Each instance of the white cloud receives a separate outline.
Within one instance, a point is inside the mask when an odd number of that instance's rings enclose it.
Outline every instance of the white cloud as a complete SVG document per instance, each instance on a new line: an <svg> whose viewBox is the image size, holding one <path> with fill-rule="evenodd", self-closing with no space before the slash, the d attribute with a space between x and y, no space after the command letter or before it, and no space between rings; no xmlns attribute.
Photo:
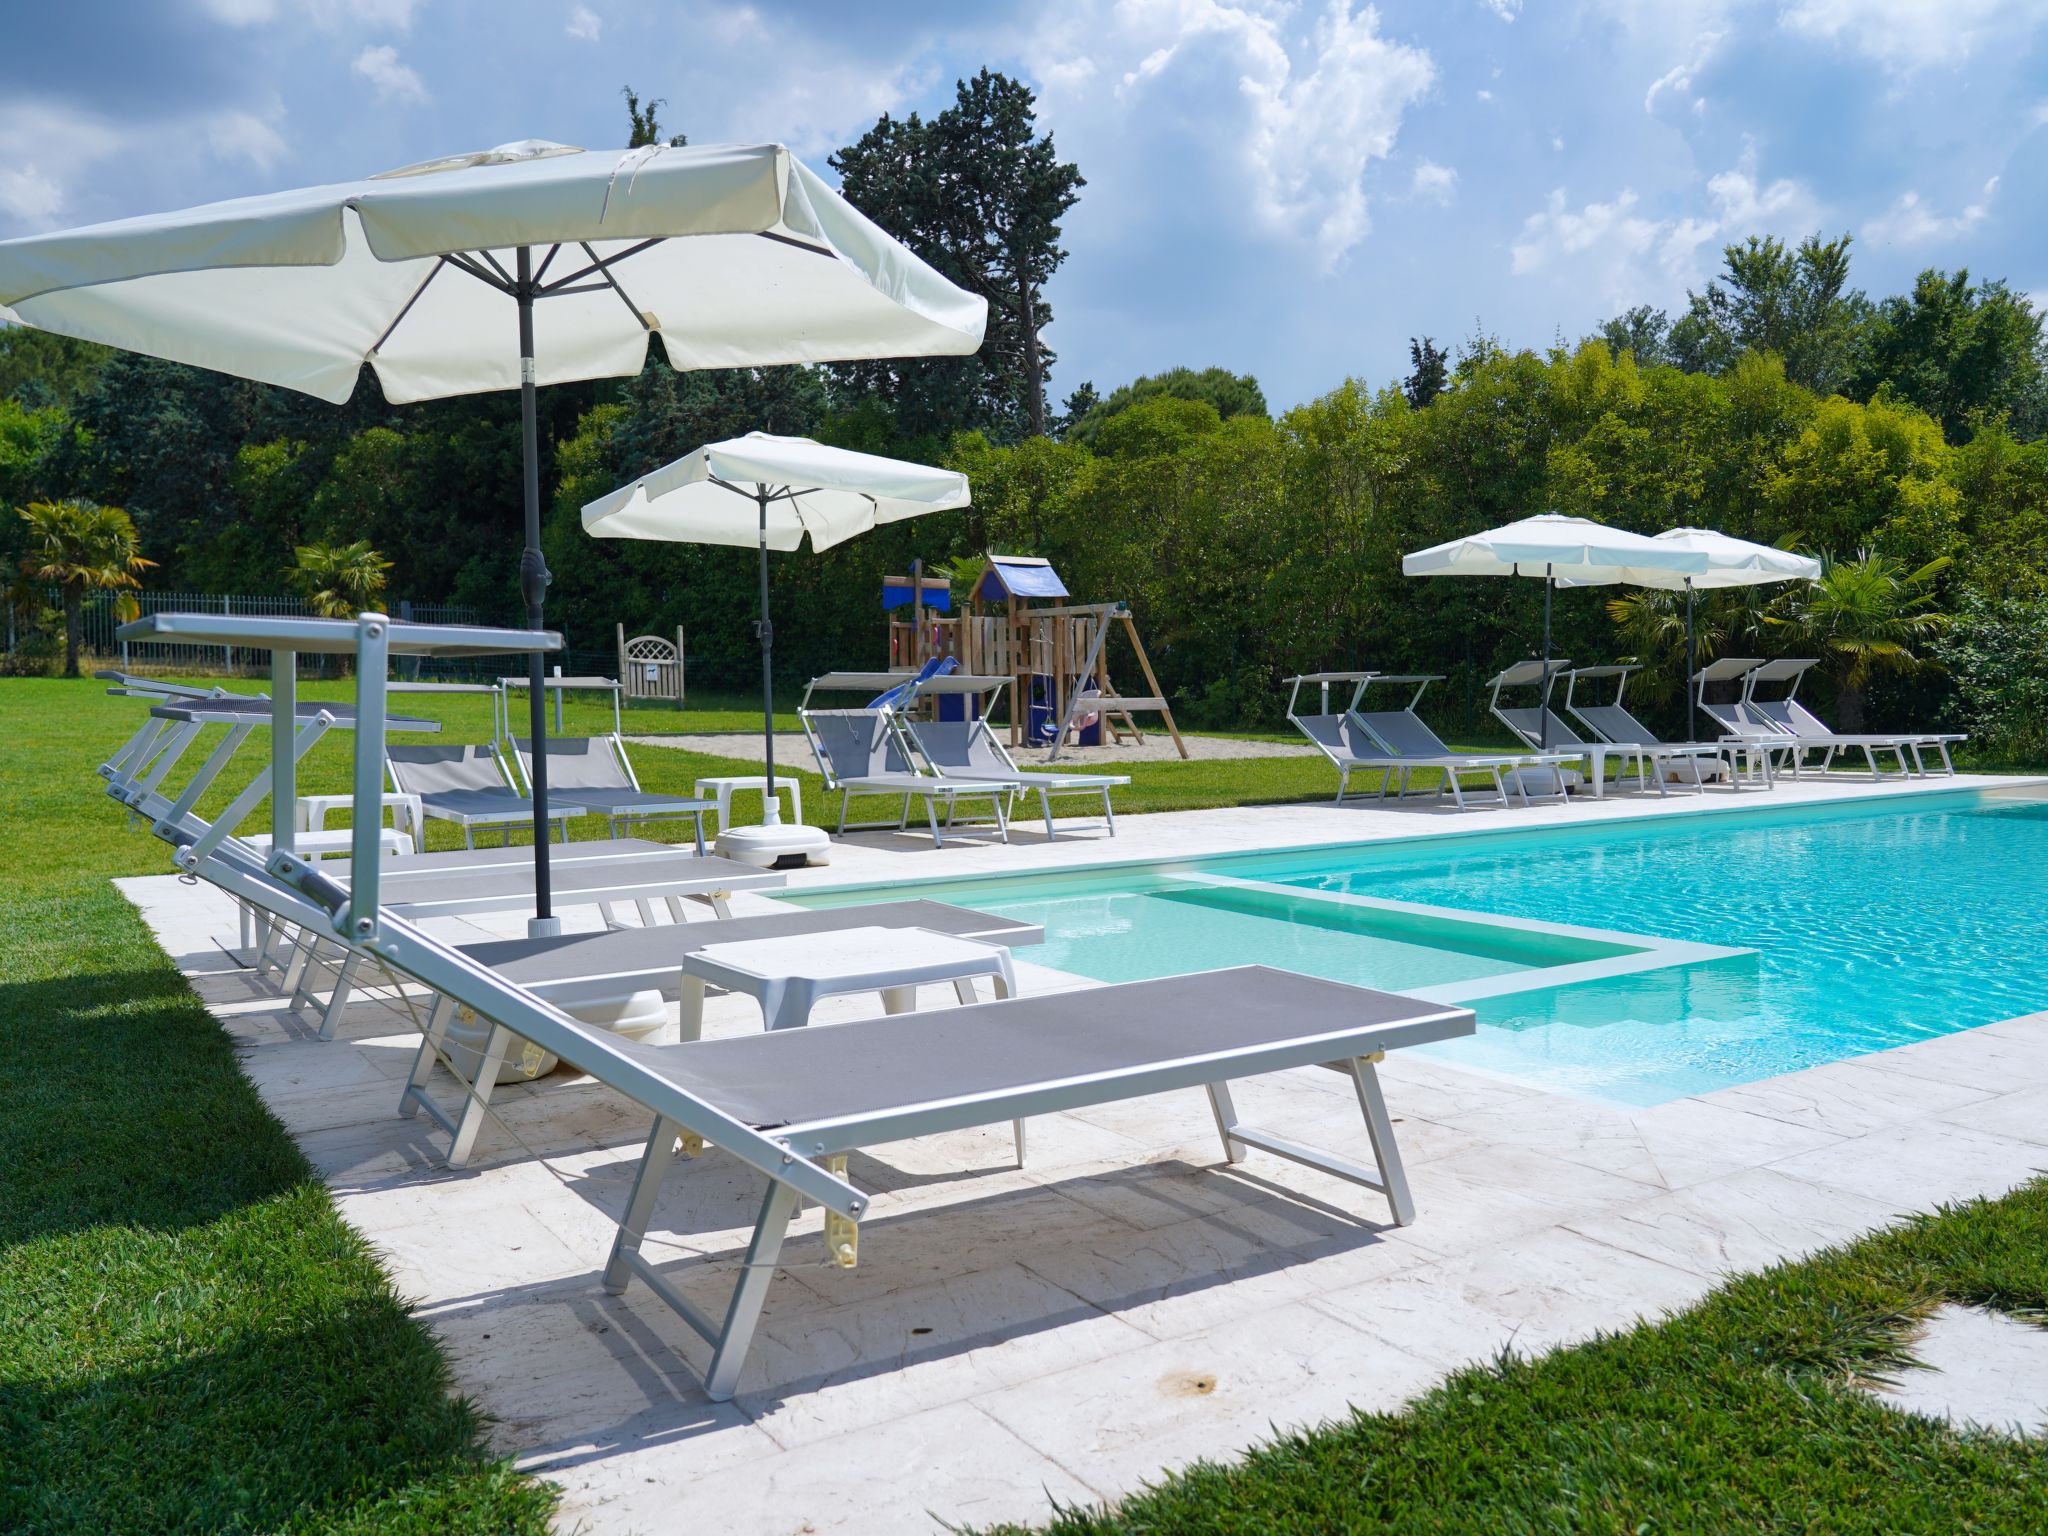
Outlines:
<svg viewBox="0 0 2048 1536"><path fill-rule="evenodd" d="M1371 229L1363 178L1369 165L1390 155L1406 111L1436 83L1436 68L1427 51L1383 36L1376 11L1344 0L1330 0L1307 36L1289 47L1290 8L1246 0L1124 0L1114 8L1108 36L1098 39L1133 60L1122 70L1116 98L1133 114L1157 109L1141 101L1153 81L1178 70L1233 73L1245 116L1241 121L1214 98L1207 102L1248 176L1252 208L1265 227L1311 241L1325 270L1335 267Z"/></svg>
<svg viewBox="0 0 2048 1536"><path fill-rule="evenodd" d="M274 118L283 114L280 106L267 118L247 111L231 110L216 114L203 125L208 146L216 158L226 161L240 161L260 170L268 170L287 154L287 144L275 125Z"/></svg>
<svg viewBox="0 0 2048 1536"><path fill-rule="evenodd" d="M1971 230L1988 215L1999 180L1995 175L1983 187L1980 200L1965 206L1958 214L1944 217L1926 206L1917 191L1909 190L1899 196L1886 212L1866 221L1862 230L1863 238L1871 243L1909 245L1952 239Z"/></svg>
<svg viewBox="0 0 2048 1536"><path fill-rule="evenodd" d="M603 22L601 17L587 6L578 4L571 11L564 29L565 33L572 38L593 43L601 40Z"/></svg>
<svg viewBox="0 0 2048 1536"><path fill-rule="evenodd" d="M1753 234L1804 234L1817 224L1821 210L1804 184L1785 178L1763 183L1757 175L1755 147L1749 146L1738 163L1704 182L1704 207L1672 218L1650 218L1641 211L1637 194L1626 187L1613 200L1570 207L1564 189L1553 190L1544 208L1528 217L1510 249L1511 271L1525 277L1554 267L1568 268L1574 280L1599 289L1605 303L1640 302L1646 294L1672 300L1705 278L1710 250Z"/></svg>
<svg viewBox="0 0 2048 1536"><path fill-rule="evenodd" d="M1476 99L1483 103L1489 103L1494 99L1493 94L1490 90L1481 89L1476 92Z"/></svg>
<svg viewBox="0 0 2048 1536"><path fill-rule="evenodd" d="M1482 0L1487 8L1503 22L1511 23L1516 20L1522 8L1523 0Z"/></svg>
<svg viewBox="0 0 2048 1536"><path fill-rule="evenodd" d="M221 24L233 27L244 27L267 23L275 18L277 9L275 0L202 0L201 9Z"/></svg>
<svg viewBox="0 0 2048 1536"><path fill-rule="evenodd" d="M2034 106L2028 116L2029 127L2048 125L2048 101L2043 101Z"/></svg>
<svg viewBox="0 0 2048 1536"><path fill-rule="evenodd" d="M18 100L0 103L0 222L23 231L37 231L58 225L74 202L73 187L94 165L114 155L124 147L124 136L107 120L62 104Z"/></svg>
<svg viewBox="0 0 2048 1536"><path fill-rule="evenodd" d="M378 98L425 102L427 95L423 82L415 71L401 62L395 48L389 45L377 45L364 48L350 65L353 73L369 82Z"/></svg>
<svg viewBox="0 0 2048 1536"><path fill-rule="evenodd" d="M1686 58L1649 86L1644 99L1644 111L1655 114L1660 96L1689 101L1695 111L1703 107L1703 99L1697 96L1693 87L1694 78L1708 63L1724 36L1720 31L1708 30L1695 38Z"/></svg>
<svg viewBox="0 0 2048 1536"><path fill-rule="evenodd" d="M1992 35L2012 20L2024 25L2040 20L2039 0L1790 0L1781 11L1780 24L1793 33L1846 47L1903 74L1924 66L1955 64L1969 57Z"/></svg>
<svg viewBox="0 0 2048 1536"><path fill-rule="evenodd" d="M1458 180L1458 173L1454 168L1446 167L1424 159L1416 165L1411 182L1411 195L1447 206L1454 201Z"/></svg>

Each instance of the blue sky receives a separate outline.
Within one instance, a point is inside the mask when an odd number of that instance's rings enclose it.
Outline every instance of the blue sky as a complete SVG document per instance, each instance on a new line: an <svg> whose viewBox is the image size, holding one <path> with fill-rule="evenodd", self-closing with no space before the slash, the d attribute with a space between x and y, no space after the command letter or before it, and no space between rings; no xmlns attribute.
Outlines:
<svg viewBox="0 0 2048 1536"><path fill-rule="evenodd" d="M367 172L527 136L601 147L624 141L621 84L667 99L663 122L701 142L783 140L816 166L881 113L943 106L956 78L986 64L1018 74L1040 91L1041 120L1091 183L1067 225L1069 259L1054 288L1055 401L1084 377L1103 389L1176 363L1253 372L1282 407L1356 376L1378 385L1405 373L1410 335L1457 339L1482 326L1514 345L1577 337L1628 303L1675 307L1717 267L1722 244L1750 233L1855 235L1854 280L1874 294L1903 288L1923 266L1966 267L2048 300L2048 0L1386 0L1083 0L809 3L792 0L75 0L12 8L0 53L0 237Z"/></svg>

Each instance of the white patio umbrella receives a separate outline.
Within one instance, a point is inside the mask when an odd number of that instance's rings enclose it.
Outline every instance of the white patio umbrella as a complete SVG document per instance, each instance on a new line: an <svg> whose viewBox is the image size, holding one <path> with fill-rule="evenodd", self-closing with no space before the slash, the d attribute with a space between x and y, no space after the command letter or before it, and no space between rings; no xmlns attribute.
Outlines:
<svg viewBox="0 0 2048 1536"><path fill-rule="evenodd" d="M779 144L596 151L529 139L352 181L0 242L0 319L290 387L336 402L348 399L366 363L392 403L516 387L522 391L525 539L520 582L531 628L542 627L548 574L540 547L536 385L638 373L654 334L679 370L975 352L984 336L986 301L952 285L856 210ZM549 926L545 751L535 750L536 926ZM539 655L532 658L531 735L545 736Z"/></svg>
<svg viewBox="0 0 2048 1536"><path fill-rule="evenodd" d="M719 853L768 866L786 857L829 856L830 841L820 827L782 826L775 786L772 654L768 551L797 551L807 536L814 552L826 549L881 524L965 506L971 499L964 474L828 446L809 439L757 433L705 446L584 506L582 526L591 535L757 548L758 552L761 669L767 781L763 825L721 831Z"/></svg>
<svg viewBox="0 0 2048 1536"><path fill-rule="evenodd" d="M1560 579L1576 585L1608 584L1667 574L1698 574L1708 570L1706 554L1580 518L1547 513L1406 555L1401 566L1407 575L1537 576L1545 580L1543 650L1547 680L1551 646L1552 596ZM1547 749L1548 709L1540 711L1539 746Z"/></svg>
<svg viewBox="0 0 2048 1536"><path fill-rule="evenodd" d="M1660 572L1640 569L1624 579L1629 584L1668 590L1684 590L1686 594L1686 642L1688 679L1697 671L1694 623L1695 591L1818 579L1822 566L1817 559L1705 529L1675 528L1656 535L1653 542L1696 552L1708 559L1707 569L1699 572ZM1697 695L1688 687L1688 739L1696 738Z"/></svg>

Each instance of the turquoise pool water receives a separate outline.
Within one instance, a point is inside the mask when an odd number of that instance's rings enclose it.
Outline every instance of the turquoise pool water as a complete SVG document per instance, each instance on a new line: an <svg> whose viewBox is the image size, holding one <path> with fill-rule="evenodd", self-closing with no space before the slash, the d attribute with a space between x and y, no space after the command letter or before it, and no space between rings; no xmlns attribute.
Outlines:
<svg viewBox="0 0 2048 1536"><path fill-rule="evenodd" d="M1434 1049L1453 1059L1553 1088L1642 1105L1749 1081L2047 1008L2048 802L1961 792L1834 807L1805 806L1587 828L1431 838L1046 877L1012 877L808 896L816 904L920 894L1044 924L1048 942L1028 958L1103 982L1258 962L1382 988L1455 996L1462 987L1526 976L1530 988L1476 1002L1478 1035ZM1329 897L1372 898L1739 948L1752 954L1549 987L1540 970L1627 952L1622 946L1387 913Z"/></svg>

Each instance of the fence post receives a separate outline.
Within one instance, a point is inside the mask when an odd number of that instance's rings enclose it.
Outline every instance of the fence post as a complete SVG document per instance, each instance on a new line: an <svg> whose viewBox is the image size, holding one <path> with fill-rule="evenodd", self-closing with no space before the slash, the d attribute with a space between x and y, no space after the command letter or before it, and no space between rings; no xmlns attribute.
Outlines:
<svg viewBox="0 0 2048 1536"><path fill-rule="evenodd" d="M555 726L558 737L564 734L563 707L563 690L559 687L554 690ZM558 679L564 674L561 664L554 664L553 675Z"/></svg>
<svg viewBox="0 0 2048 1536"><path fill-rule="evenodd" d="M234 648L230 645L224 646L225 658L224 670L232 675L234 668ZM222 600L222 611L225 616L232 616L232 596L223 593Z"/></svg>

